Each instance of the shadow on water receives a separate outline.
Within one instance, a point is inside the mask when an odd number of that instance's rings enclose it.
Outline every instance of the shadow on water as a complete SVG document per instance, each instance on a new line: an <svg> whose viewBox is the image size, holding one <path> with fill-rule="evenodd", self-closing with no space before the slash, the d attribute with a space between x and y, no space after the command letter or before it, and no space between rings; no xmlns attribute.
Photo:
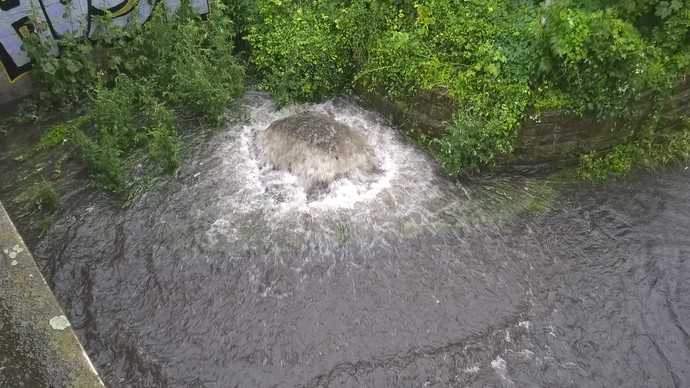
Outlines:
<svg viewBox="0 0 690 388"><path fill-rule="evenodd" d="M264 94L246 95L247 119L191 146L180 172L122 209L104 195L81 189L84 180L75 179L60 190L70 193L49 232L31 247L98 369L111 386L160 387L297 386L313 387L526 386L687 386L690 382L690 268L686 261L690 248L690 172L683 170L644 175L598 187L571 185L535 213L519 199L533 187L520 178L461 184L442 177L431 160L400 137L377 116L346 100L277 110ZM361 132L381 163L375 175L342 177L319 196L309 196L292 174L273 169L264 160L256 140L271 122L305 110L327 114Z"/></svg>

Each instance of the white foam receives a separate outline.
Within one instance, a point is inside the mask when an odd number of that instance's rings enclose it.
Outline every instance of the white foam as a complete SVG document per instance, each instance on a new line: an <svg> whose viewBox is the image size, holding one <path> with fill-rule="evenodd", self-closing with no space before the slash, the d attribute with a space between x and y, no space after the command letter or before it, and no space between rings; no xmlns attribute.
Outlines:
<svg viewBox="0 0 690 388"><path fill-rule="evenodd" d="M219 197L219 212L206 233L213 242L220 235L225 239L236 239L238 219L245 217L261 217L270 219L273 224L287 222L295 233L301 226L296 220L304 216L313 219L335 219L334 216L344 212L347 222L357 220L368 224L372 217L380 216L389 227L420 226L413 216L428 222L438 213L456 205L457 198L446 198L435 203L444 204L442 209L431 208L426 203L449 194L434 183L434 168L426 154L401 139L400 131L390 127L377 115L367 111L350 102L331 101L315 105L296 105L278 109L266 95L248 95L247 111L248 119L240 125L231 126L218 136L220 145L209 159L219 158L221 163L207 163L203 174L199 175L193 184L212 184ZM377 171L372 173L356 172L336 180L323 193L310 197L299 178L287 171L275 170L262 158L259 141L263 132L272 122L303 111L310 111L327 114L358 132L373 150L379 164ZM430 227L438 227L439 223L423 222ZM334 226L321 223L328 230Z"/></svg>
<svg viewBox="0 0 690 388"><path fill-rule="evenodd" d="M309 106L293 106L277 110L270 102L270 100L249 108L249 122L242 126L238 144L228 144L223 151L226 155L235 153L234 157L225 159L226 167L243 175L248 188L253 189L252 198L261 202L259 198L268 192L279 194L273 197L267 195L263 199L283 212L296 210L307 211L311 209L321 209L325 210L342 208L351 209L358 203L372 201L383 191L391 187L398 174L401 166L420 159L415 150L408 146L404 146L397 140L395 131L380 122L369 118L371 114L353 105L337 106L331 101L322 104ZM330 187L328 193L315 199L309 199L296 176L286 171L274 171L260 159L256 139L273 121L284 118L297 112L306 110L333 115L335 119L348 125L365 138L374 151L380 162L380 173L372 176L353 175L339 179ZM423 176L424 170L418 175Z"/></svg>
<svg viewBox="0 0 690 388"><path fill-rule="evenodd" d="M507 363L502 357L498 356L491 362L491 366L496 373L502 380L512 386L512 380L509 378L507 370Z"/></svg>

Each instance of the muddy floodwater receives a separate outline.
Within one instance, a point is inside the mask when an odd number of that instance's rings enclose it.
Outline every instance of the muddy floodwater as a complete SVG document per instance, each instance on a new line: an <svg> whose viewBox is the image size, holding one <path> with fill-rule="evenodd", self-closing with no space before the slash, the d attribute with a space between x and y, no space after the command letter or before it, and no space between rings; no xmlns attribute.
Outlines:
<svg viewBox="0 0 690 388"><path fill-rule="evenodd" d="M521 176L465 183L446 178L431 159L378 116L347 100L277 109L267 96L251 93L244 97L245 118L190 145L177 176L166 178L124 208L109 196L87 188L81 173L59 187L65 194L53 225L42 237L28 236L33 253L97 368L111 387L690 387L690 171L683 166L598 185L576 183L556 192L542 211L523 210L513 196L530 190ZM365 139L379 164L374 172L341 177L315 194L309 193L294 175L267 165L258 139L272 122L303 111L325 114L349 126ZM1 198L11 212L11 201Z"/></svg>

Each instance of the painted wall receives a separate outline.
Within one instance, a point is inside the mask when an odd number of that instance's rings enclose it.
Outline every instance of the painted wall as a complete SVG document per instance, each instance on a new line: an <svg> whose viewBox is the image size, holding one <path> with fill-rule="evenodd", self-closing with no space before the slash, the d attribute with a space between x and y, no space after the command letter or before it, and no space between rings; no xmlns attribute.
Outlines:
<svg viewBox="0 0 690 388"><path fill-rule="evenodd" d="M7 102L29 93L31 86L30 76L31 63L29 58L22 48L22 42L25 37L38 30L48 38L57 39L66 34L89 36L93 33L94 27L91 22L94 16L102 15L109 11L114 18L115 24L124 25L132 19L143 23L151 16L154 0L0 0L0 66L2 70L0 77L0 103ZM192 7L201 14L206 14L208 10L208 0L191 0ZM164 0L167 8L173 10L179 7L180 0ZM46 28L35 29L34 22Z"/></svg>

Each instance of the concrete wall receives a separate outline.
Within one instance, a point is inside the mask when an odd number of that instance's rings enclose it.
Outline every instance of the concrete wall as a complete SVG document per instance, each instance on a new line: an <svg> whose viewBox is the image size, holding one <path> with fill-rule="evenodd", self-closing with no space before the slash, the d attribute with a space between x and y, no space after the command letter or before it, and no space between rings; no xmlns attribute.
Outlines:
<svg viewBox="0 0 690 388"><path fill-rule="evenodd" d="M14 227L2 204L0 202L0 387L67 387L82 388L103 387L103 383L74 333L68 320L41 274L32 256Z"/></svg>
<svg viewBox="0 0 690 388"><path fill-rule="evenodd" d="M30 73L31 61L22 48L22 42L29 34L38 33L49 39L58 39L66 34L71 34L88 37L92 35L95 27L92 22L94 17L110 12L114 19L115 24L123 25L132 20L144 23L150 17L155 1L149 0L0 0L0 66L3 70L0 76L0 105L27 94L31 91ZM206 14L208 10L208 0L191 0L192 7L201 14ZM173 10L179 6L181 0L164 0L167 8Z"/></svg>

